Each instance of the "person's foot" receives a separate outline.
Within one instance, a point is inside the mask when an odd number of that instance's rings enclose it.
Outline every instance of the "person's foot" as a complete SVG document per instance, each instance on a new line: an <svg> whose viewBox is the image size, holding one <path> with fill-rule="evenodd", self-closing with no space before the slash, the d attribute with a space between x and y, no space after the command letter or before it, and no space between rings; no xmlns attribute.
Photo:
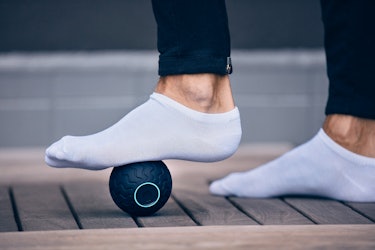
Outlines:
<svg viewBox="0 0 375 250"><path fill-rule="evenodd" d="M157 93L153 93L148 101L132 111L115 124L107 129L96 134L85 136L66 136L53 144L46 150L45 162L49 165L55 167L69 167L96 170L123 165L134 162L169 159L178 159L207 162L222 160L233 154L239 145L241 134L241 129L239 111L234 105L230 91L229 100L222 96L221 92L223 87L230 89L228 78L210 75L200 75L194 77L202 80L202 85L213 85L213 89L207 89L201 86L194 100L194 87L190 86L189 98L181 99L184 95L183 91L177 93L171 89L170 85L173 81L173 77L167 79L161 78L156 89ZM187 76L180 84L186 86L192 84L191 77ZM204 90L213 94L206 94Z"/></svg>
<svg viewBox="0 0 375 250"><path fill-rule="evenodd" d="M218 195L257 198L264 198L289 195L312 195L347 201L370 202L375 200L375 160L374 156L375 150L374 146L375 138L373 133L375 122L348 116L335 115L327 117L324 127L314 138L277 159L250 171L239 173L233 173L220 180L215 181L210 186L211 193ZM358 119L363 121L358 123ZM324 131L328 131L329 135Z"/></svg>
<svg viewBox="0 0 375 250"><path fill-rule="evenodd" d="M230 84L229 76L222 76L211 74L193 74L191 75L178 75L162 77L158 83L155 92L162 94L193 110L205 113L224 113L233 110L235 106Z"/></svg>

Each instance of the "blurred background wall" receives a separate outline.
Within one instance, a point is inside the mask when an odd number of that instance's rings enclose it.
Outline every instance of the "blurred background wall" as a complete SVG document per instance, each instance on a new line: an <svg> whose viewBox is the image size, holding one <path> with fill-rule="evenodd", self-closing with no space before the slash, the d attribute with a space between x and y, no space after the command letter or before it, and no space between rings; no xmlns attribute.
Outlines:
<svg viewBox="0 0 375 250"><path fill-rule="evenodd" d="M63 1L45 0L0 0L0 147L16 147L45 146L65 134L84 135L99 131L112 124L133 108L146 100L153 89L158 78L157 73L156 29L150 0L67 0ZM231 77L236 103L240 108L243 126L243 143L286 142L298 144L308 139L319 129L324 118L324 108L327 96L328 82L325 72L325 58L323 48L323 33L318 0L227 0L227 5L231 32L234 73Z"/></svg>

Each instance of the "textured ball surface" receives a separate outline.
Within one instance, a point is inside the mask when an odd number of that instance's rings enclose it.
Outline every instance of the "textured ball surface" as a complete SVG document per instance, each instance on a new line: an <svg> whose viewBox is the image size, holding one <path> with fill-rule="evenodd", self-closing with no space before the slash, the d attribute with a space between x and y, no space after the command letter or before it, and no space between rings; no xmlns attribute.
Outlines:
<svg viewBox="0 0 375 250"><path fill-rule="evenodd" d="M124 165L125 166L115 167L112 171L109 182L110 193L113 200L119 208L133 216L143 216L150 215L162 208L169 198L172 190L172 181L170 173L166 165L161 161L151 161L147 162L141 162Z"/></svg>

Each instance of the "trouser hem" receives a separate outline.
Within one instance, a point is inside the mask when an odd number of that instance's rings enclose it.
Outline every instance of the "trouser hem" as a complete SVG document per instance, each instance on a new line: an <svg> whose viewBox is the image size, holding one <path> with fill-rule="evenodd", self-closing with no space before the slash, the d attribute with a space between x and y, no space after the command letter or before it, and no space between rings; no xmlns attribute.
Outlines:
<svg viewBox="0 0 375 250"><path fill-rule="evenodd" d="M329 97L326 107L325 114L327 115L336 114L340 114L349 115L361 118L370 119L375 119L375 100L369 100L365 98L359 98L361 97L355 98L333 97Z"/></svg>
<svg viewBox="0 0 375 250"><path fill-rule="evenodd" d="M159 62L159 75L162 76L182 74L190 74L209 73L221 75L225 75L232 72L228 72L227 63L227 57L213 57L209 56L205 57L198 56L200 57L172 57L166 58L160 57Z"/></svg>

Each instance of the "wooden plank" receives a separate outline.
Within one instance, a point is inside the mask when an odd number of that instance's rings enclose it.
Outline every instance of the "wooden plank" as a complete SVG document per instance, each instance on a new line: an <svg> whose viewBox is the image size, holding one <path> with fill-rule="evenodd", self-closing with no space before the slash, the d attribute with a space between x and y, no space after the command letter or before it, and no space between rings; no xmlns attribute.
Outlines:
<svg viewBox="0 0 375 250"><path fill-rule="evenodd" d="M372 220L372 222L375 222L375 202L369 203L350 202L346 202L345 204L346 204L352 208L353 209L359 212L368 218Z"/></svg>
<svg viewBox="0 0 375 250"><path fill-rule="evenodd" d="M285 201L308 217L316 223L321 224L370 224L371 221L354 211L348 207L337 201L331 200L322 199L302 198L286 198Z"/></svg>
<svg viewBox="0 0 375 250"><path fill-rule="evenodd" d="M256 222L247 216L236 208L227 200L223 197L214 196L204 191L199 192L182 189L175 189L173 193L175 198L185 209L194 220L200 225L253 225L257 224ZM201 189L206 190L207 188Z"/></svg>
<svg viewBox="0 0 375 250"><path fill-rule="evenodd" d="M42 183L45 184L52 184L76 181L96 180L97 181L108 181L111 170L111 168L101 171L86 171L81 169L69 168L57 168L47 167L44 161L45 148L37 149L32 148L23 150L21 149L0 149L0 170L1 168L0 181L1 185L5 185L12 186L13 184L38 185Z"/></svg>
<svg viewBox="0 0 375 250"><path fill-rule="evenodd" d="M243 198L231 197L230 200L237 206L244 211L258 222L264 225L293 225L314 224L313 222L279 199L255 199Z"/></svg>
<svg viewBox="0 0 375 250"><path fill-rule="evenodd" d="M8 187L0 187L0 232L3 232L18 231L17 223L16 223L14 215Z"/></svg>
<svg viewBox="0 0 375 250"><path fill-rule="evenodd" d="M111 172L111 168L100 171L86 171L79 169L68 168L60 169L46 167L44 160L45 148L11 149L2 148L0 151L0 169L1 167L0 182L3 185L11 185L15 183L31 184L48 183L52 184L59 183L66 183L74 181L107 181ZM201 163L185 161L171 160L166 161L174 178L175 184L186 177L186 172L202 173L211 179L216 179L234 171L243 171L269 161L274 158L290 149L290 145L282 144L269 144L267 145L261 144L259 145L241 145L235 155L224 161L212 163Z"/></svg>
<svg viewBox="0 0 375 250"><path fill-rule="evenodd" d="M122 249L162 249L166 250L177 249L183 250L188 249L213 249L217 250L226 249L320 249L375 249L374 235L375 231L375 225L295 225L291 226L226 226L192 227L141 228L80 230L74 230L39 232L5 233L0 234L0 250L15 250L22 249L26 250L53 249L78 250L89 249L93 250L102 249L109 249L113 250Z"/></svg>
<svg viewBox="0 0 375 250"><path fill-rule="evenodd" d="M153 215L146 217L138 217L137 219L143 226L148 227L170 227L175 226L173 227L180 226L197 226L194 222L178 205L172 197L168 201L163 208Z"/></svg>
<svg viewBox="0 0 375 250"><path fill-rule="evenodd" d="M78 229L78 227L61 192L60 187L56 185L24 185L20 186L14 186L13 191L19 214L23 230L27 231L31 230L50 230L73 229Z"/></svg>
<svg viewBox="0 0 375 250"><path fill-rule="evenodd" d="M106 228L119 228L138 227L131 217L116 206L111 197L109 191L108 184L103 182L92 182L76 182L64 185L63 188L74 210L83 229Z"/></svg>

